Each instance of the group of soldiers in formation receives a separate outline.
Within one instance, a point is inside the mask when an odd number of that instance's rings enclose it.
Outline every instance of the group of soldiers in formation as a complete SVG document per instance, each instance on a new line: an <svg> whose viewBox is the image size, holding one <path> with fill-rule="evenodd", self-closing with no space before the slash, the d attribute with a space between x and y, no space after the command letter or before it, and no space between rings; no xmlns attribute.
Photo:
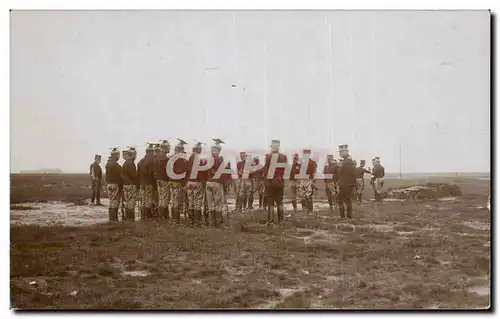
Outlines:
<svg viewBox="0 0 500 319"><path fill-rule="evenodd" d="M268 224L274 223L274 207L277 207L277 224L283 220L284 210L283 204L285 180L288 180L289 194L294 211L297 212L297 197L299 197L302 208L309 214L313 212L313 196L317 190L316 183L317 162L310 158L311 150L303 149L303 155L307 160L300 159L298 154L293 155L292 163L288 164L287 156L280 152L280 140L273 140L270 146L271 150L265 157L265 161L262 166L258 157L253 158L244 152L240 152L240 160L237 164L238 179L232 178L230 162L226 163L222 174L217 172L225 162L221 154L221 146L224 142L219 139L214 139L215 144L210 148L213 164L208 170L195 170L192 175L193 167L207 166L207 158L201 158L202 143L196 143L192 149L192 154L188 157L183 146L187 143L178 138L179 143L175 145L174 156L169 156L171 146L167 139L157 144L149 144L144 157L136 164L137 150L131 146L121 152L125 162L119 165L120 152L116 147L111 150L105 172L109 201L109 220L118 221L119 210L121 205L123 221L135 221L135 209L138 201L141 219L161 219L179 223L183 212L191 225L221 227L224 209L228 214L226 195L232 186L236 192L236 211L253 210L254 195L258 194L259 209L268 209ZM340 160L334 159L333 155L328 155L323 172L328 178L324 179L330 210L338 209L341 218L352 219L352 198L361 201L364 187L364 174L371 174L370 183L374 190L375 200L379 200L384 182L385 171L378 156L372 160L373 170L366 169L366 161L360 160L359 167L349 154L348 145L339 145ZM100 191L102 176L102 171L99 165L101 156L96 154L94 163L90 167L93 191L91 201L100 206ZM181 177L174 178L168 173L167 164L171 167L174 173ZM270 165L273 157L277 166Z"/></svg>

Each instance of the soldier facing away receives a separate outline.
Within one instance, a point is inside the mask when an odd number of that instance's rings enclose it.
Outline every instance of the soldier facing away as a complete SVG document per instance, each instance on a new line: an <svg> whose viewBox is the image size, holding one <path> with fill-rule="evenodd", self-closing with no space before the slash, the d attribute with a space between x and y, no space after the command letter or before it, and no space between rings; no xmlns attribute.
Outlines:
<svg viewBox="0 0 500 319"><path fill-rule="evenodd" d="M285 167L275 167L274 174L270 171L271 165L271 160L273 157L277 157L277 163L283 164L287 163L287 156L279 151L280 145L280 140L272 140L271 145L271 152L267 154L264 169L265 175L266 201L267 199L268 218L267 225L271 224L274 220L274 211L273 213L274 206L276 203L278 215L278 224L282 221L284 213L283 201L285 182L284 177L285 171Z"/></svg>
<svg viewBox="0 0 500 319"><path fill-rule="evenodd" d="M138 198L138 193L140 185L139 178L135 161L137 154L135 148L129 148L126 153L125 161L122 167L123 177L123 192L126 209L125 210L125 220L130 221L135 221L135 210L136 202Z"/></svg>
<svg viewBox="0 0 500 319"><path fill-rule="evenodd" d="M116 148L112 148L110 155L109 163L106 166L106 181L108 190L109 204L108 212L110 221L118 221L118 212L121 199L122 190L123 186L122 175L122 168L118 162L120 158L120 152Z"/></svg>
<svg viewBox="0 0 500 319"><path fill-rule="evenodd" d="M374 163L373 172L374 184L373 182L374 188L375 198L376 202L381 200L381 196L379 195L383 192L382 191L384 185L385 169L380 163L380 157L376 157Z"/></svg>
<svg viewBox="0 0 500 319"><path fill-rule="evenodd" d="M369 173L370 175L371 171L365 168L366 161L361 159L359 167L356 168L356 193L357 199L360 203L362 202L362 198L364 187L364 175Z"/></svg>
<svg viewBox="0 0 500 319"><path fill-rule="evenodd" d="M90 176L92 189L91 204L94 204L98 206L101 206L100 199L102 183L102 170L100 166L101 160L101 155L95 155L94 160L94 161L90 166Z"/></svg>
<svg viewBox="0 0 500 319"><path fill-rule="evenodd" d="M241 211L249 206L250 206L250 193L252 190L252 183L250 179L244 177L244 172L246 161L248 160L246 152L240 152L240 160L237 164L237 172L238 176L237 187L237 196L236 211Z"/></svg>
<svg viewBox="0 0 500 319"><path fill-rule="evenodd" d="M299 189L299 182L296 178L297 175L299 175L301 165L299 161L299 155L297 154L293 154L292 164L291 164L289 180L289 192L288 197L289 195L293 208L294 212L297 212L297 193Z"/></svg>
<svg viewBox="0 0 500 319"><path fill-rule="evenodd" d="M222 164L223 164L224 160L222 156L220 156L221 148L220 143L217 139L215 143L211 148L211 155L213 159L213 166L208 172L206 187L206 196L209 215L211 220L212 226L219 227L222 223L222 215L224 206L225 186L224 184L227 183L227 177L223 173L219 178L216 174ZM229 174L229 181L231 181L231 177Z"/></svg>
<svg viewBox="0 0 500 319"><path fill-rule="evenodd" d="M303 164L307 165L306 171L307 179L301 179L300 185L302 210L306 210L308 214L313 212L313 197L315 192L317 188L314 183L315 177L315 173L317 169L317 163L312 159L307 157L311 155L311 149L304 149L303 154L307 159Z"/></svg>
<svg viewBox="0 0 500 319"><path fill-rule="evenodd" d="M154 145L149 144L146 150L145 156L141 159L137 165L137 172L139 176L140 184L140 192L141 212L140 210L141 219L145 220L152 217L153 199L154 187L156 183L154 179Z"/></svg>
<svg viewBox="0 0 500 319"><path fill-rule="evenodd" d="M339 153L343 160L339 172L339 193L337 198L339 207L340 215L341 218L345 218L345 211L347 208L347 218L352 219L352 203L351 198L353 190L356 186L356 174L354 165L352 160L349 155L348 150L348 145L339 145Z"/></svg>
<svg viewBox="0 0 500 319"><path fill-rule="evenodd" d="M174 151L175 160L172 164L174 173L179 175L184 174L184 177L178 177L170 176L170 185L172 201L172 219L174 223L179 224L181 212L185 204L186 193L186 184L188 168L188 162L184 155L185 151L184 146L187 143L179 139L179 143L175 146ZM168 165L171 165L170 161L174 159L170 158Z"/></svg>
<svg viewBox="0 0 500 319"><path fill-rule="evenodd" d="M158 213L159 217L165 220L169 220L170 215L169 212L170 186L169 178L167 172L168 154L170 151L170 145L168 141L164 140L160 145L159 153L155 161L155 179L157 184L158 204Z"/></svg>
<svg viewBox="0 0 500 319"><path fill-rule="evenodd" d="M192 150L193 152L189 158L188 162L187 181L186 192L187 190L188 211L189 221L192 226L201 226L202 212L202 208L204 197L204 187L203 183L206 179L207 171L199 171L194 175L193 169L195 161L199 161L199 167L207 165L206 159L202 159L200 155L202 151L202 147L201 142L197 142Z"/></svg>
<svg viewBox="0 0 500 319"><path fill-rule="evenodd" d="M339 166L332 155L327 155L327 163L324 168L323 173L326 175L331 175L331 178L324 178L326 192L330 209L332 213L336 204L338 192L338 180Z"/></svg>

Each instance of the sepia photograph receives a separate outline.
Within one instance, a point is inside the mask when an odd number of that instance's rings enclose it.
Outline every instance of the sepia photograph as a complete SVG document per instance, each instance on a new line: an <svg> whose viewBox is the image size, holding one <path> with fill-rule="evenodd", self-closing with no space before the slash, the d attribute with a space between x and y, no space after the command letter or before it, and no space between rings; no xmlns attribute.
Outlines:
<svg viewBox="0 0 500 319"><path fill-rule="evenodd" d="M312 309L335 310L491 309L492 119L492 11L486 10L10 10L10 308L17 310L195 310L217 309L274 310Z"/></svg>

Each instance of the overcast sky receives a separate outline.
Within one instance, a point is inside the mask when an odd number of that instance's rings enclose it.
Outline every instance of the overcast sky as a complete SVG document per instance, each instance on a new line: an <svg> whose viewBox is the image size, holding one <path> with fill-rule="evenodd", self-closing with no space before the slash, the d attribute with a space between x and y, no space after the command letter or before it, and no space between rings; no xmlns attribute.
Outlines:
<svg viewBox="0 0 500 319"><path fill-rule="evenodd" d="M261 153L268 150L271 139L280 139L283 151L312 148L314 152L336 154L338 144L348 144L354 159L370 159L379 155L387 172L399 172L399 156L401 144L403 172L490 172L490 16L488 11L198 11L12 11L11 16L11 173L26 169L59 168L66 172L86 172L96 153L102 154L104 163L110 147L139 146L139 157L143 154L145 142L179 137L191 142L195 138L211 144L211 137L219 137L226 142L223 153L245 150Z"/></svg>

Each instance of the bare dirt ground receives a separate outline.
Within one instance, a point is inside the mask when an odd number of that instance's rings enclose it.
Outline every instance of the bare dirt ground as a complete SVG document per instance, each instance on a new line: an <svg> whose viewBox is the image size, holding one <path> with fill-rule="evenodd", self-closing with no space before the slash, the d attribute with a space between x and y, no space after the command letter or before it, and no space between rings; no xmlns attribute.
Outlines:
<svg viewBox="0 0 500 319"><path fill-rule="evenodd" d="M457 183L464 194L460 197L417 202L393 201L374 203L367 200L354 206L354 219L351 223L340 222L336 213L332 215L322 200L324 191L320 189L315 207L316 215L307 216L301 212L294 214L288 205L285 222L280 226L264 226L266 214L260 211L233 214L233 227L228 229L196 229L153 221L110 224L106 223L107 207L86 206L89 191L86 175L68 175L42 176L11 175L11 303L14 308L102 309L147 308L151 309L210 308L485 308L490 305L490 214L485 207L489 190L489 181L472 177L438 177L440 181ZM427 176L424 180L386 180L388 188L429 182ZM370 189L365 189L365 197L371 196Z"/></svg>

